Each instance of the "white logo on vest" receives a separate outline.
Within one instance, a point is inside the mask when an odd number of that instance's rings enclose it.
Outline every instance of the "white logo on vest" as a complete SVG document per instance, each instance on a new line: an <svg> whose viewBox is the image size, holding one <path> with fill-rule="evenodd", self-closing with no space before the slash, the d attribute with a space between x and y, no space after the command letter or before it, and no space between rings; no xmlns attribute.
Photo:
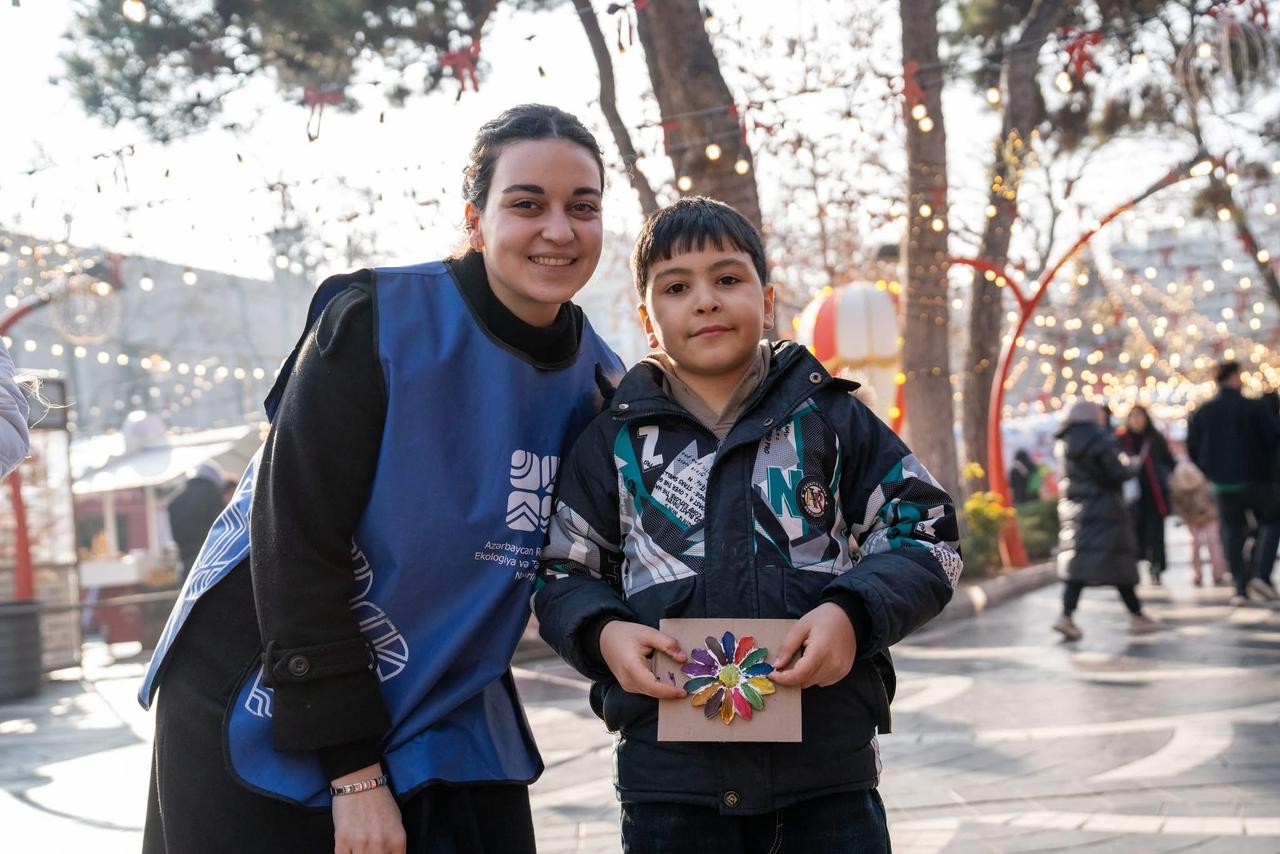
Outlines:
<svg viewBox="0 0 1280 854"><path fill-rule="evenodd" d="M511 457L510 480L514 489L509 495L506 518L508 527L517 531L535 532L545 530L552 514L552 500L551 495L559 465L559 457L551 455L542 456L523 450L515 450Z"/></svg>

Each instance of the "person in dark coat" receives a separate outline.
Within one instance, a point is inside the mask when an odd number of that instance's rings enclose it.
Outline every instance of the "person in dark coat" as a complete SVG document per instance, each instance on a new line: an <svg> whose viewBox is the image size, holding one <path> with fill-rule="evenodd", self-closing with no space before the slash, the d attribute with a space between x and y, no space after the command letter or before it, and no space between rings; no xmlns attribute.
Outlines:
<svg viewBox="0 0 1280 854"><path fill-rule="evenodd" d="M1280 440L1280 417L1272 404L1244 397L1240 363L1230 360L1219 365L1215 377L1219 390L1217 395L1197 408L1189 420L1186 447L1190 458L1212 483L1218 501L1223 543L1236 588L1231 604L1245 605L1250 593L1267 600L1278 598L1270 580L1280 541L1280 503L1277 499L1276 471L1273 463ZM1250 515L1258 526L1256 541L1247 561L1244 553Z"/></svg>
<svg viewBox="0 0 1280 854"><path fill-rule="evenodd" d="M1015 505L1037 500L1039 498L1038 487L1043 481L1039 471L1039 466L1027 449L1020 449L1015 455L1014 461L1010 469L1008 480Z"/></svg>
<svg viewBox="0 0 1280 854"><path fill-rule="evenodd" d="M189 573L213 524L227 503L223 495L224 474L210 463L201 464L169 505L168 510L171 533L177 546L182 564L180 582Z"/></svg>
<svg viewBox="0 0 1280 854"><path fill-rule="evenodd" d="M1117 435L1120 448L1138 468L1137 480L1140 486L1140 498L1129 507L1137 538L1139 559L1148 561L1151 582L1158 585L1166 566L1165 533L1165 520L1170 514L1168 477L1176 463L1165 438L1155 427L1146 408L1137 404L1129 410L1125 423Z"/></svg>
<svg viewBox="0 0 1280 854"><path fill-rule="evenodd" d="M1062 474L1059 504L1060 534L1058 559L1059 575L1065 582L1063 613L1052 626L1068 640L1078 640L1083 634L1072 618L1085 586L1115 586L1131 615L1130 632L1145 633L1158 629L1160 625L1145 615L1135 589L1139 579L1137 565L1138 545L1122 495L1122 484L1135 473L1121 458L1117 444L1107 425L1106 412L1095 403L1080 401L1072 406L1059 433L1056 450Z"/></svg>

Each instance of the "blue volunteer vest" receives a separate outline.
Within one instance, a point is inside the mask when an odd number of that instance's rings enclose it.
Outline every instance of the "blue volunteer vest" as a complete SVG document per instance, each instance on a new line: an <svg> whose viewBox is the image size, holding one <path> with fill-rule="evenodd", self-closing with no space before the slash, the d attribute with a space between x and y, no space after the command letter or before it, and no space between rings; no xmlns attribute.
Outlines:
<svg viewBox="0 0 1280 854"><path fill-rule="evenodd" d="M402 797L432 782L532 781L543 768L517 697L509 663L527 621L538 556L552 509L551 494L560 458L598 410L597 366L615 382L622 370L619 359L586 323L575 362L558 370L539 370L495 340L477 323L445 264L437 262L376 271L378 350L388 389L387 418L370 501L358 526L353 547L354 586L351 607L376 656L376 667L393 725L384 754L395 792ZM272 690L257 665L245 677L227 717L226 742L234 772L250 788L313 808L329 805L328 784L314 753L275 751L271 731ZM197 599L249 553L247 530L257 457L250 464L233 499L212 530L172 613L139 696L148 705L165 655Z"/></svg>

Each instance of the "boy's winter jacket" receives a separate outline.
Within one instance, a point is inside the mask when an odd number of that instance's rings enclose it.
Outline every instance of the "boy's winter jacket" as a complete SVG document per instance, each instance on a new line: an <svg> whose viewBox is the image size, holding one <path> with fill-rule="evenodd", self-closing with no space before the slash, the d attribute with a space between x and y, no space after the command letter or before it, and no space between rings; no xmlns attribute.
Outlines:
<svg viewBox="0 0 1280 854"><path fill-rule="evenodd" d="M816 795L876 785L879 769L875 730L887 731L894 676L887 648L934 617L950 599L962 568L953 503L902 442L851 393L857 385L834 378L801 346L779 342L764 380L723 442L663 393L658 368L642 363L626 375L606 411L590 424L562 466L549 543L541 554L543 586L534 599L543 637L570 663L594 681L592 705L611 731L619 731L617 786L623 801L680 802L717 807L726 814L761 814ZM662 618L798 618L826 600L865 614L855 665L847 677L831 687L807 689L803 696L802 744L657 743L657 700L622 691L598 656L598 633L609 617L656 626Z"/></svg>

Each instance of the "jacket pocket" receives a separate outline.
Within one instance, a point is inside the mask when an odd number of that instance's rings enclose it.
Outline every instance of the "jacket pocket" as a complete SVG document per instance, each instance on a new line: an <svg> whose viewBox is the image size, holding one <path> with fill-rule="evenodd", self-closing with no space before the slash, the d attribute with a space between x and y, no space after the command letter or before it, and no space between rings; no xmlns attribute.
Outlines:
<svg viewBox="0 0 1280 854"><path fill-rule="evenodd" d="M618 732L633 726L648 716L656 718L657 712L657 700L643 695L632 694L623 690L617 682L611 681L601 686L602 698L601 707L598 713L609 732Z"/></svg>
<svg viewBox="0 0 1280 854"><path fill-rule="evenodd" d="M823 592L836 576L826 572L788 568L783 571L785 576L783 586L784 605L787 617L797 619L803 616L822 602Z"/></svg>

